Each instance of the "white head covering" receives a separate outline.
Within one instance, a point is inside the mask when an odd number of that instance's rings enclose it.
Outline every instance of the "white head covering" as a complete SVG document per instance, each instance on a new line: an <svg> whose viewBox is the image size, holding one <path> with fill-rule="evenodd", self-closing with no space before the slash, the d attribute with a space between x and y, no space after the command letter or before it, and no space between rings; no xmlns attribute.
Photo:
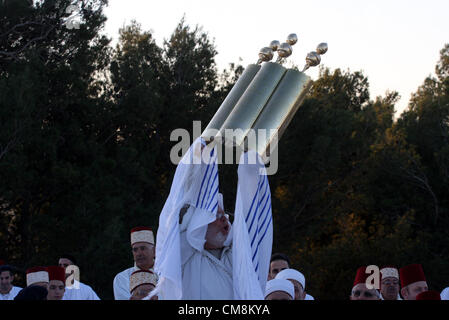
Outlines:
<svg viewBox="0 0 449 320"><path fill-rule="evenodd" d="M49 275L48 271L44 270L44 268L37 267L35 268L31 268L29 272L27 270L26 278L26 282L27 286L31 286L33 284L41 282L49 282Z"/></svg>
<svg viewBox="0 0 449 320"><path fill-rule="evenodd" d="M135 243L142 242L146 242L151 244L154 245L154 236L153 232L151 228L145 227L138 227L131 230L130 239L131 237L131 245L134 245Z"/></svg>
<svg viewBox="0 0 449 320"><path fill-rule="evenodd" d="M283 279L276 279L276 278L271 280L266 283L265 298L270 294L276 291L282 291L288 293L294 300L295 294L294 287L291 281Z"/></svg>
<svg viewBox="0 0 449 320"><path fill-rule="evenodd" d="M449 287L446 288L441 292L440 297L441 295L441 300L449 300Z"/></svg>
<svg viewBox="0 0 449 320"><path fill-rule="evenodd" d="M380 271L382 275L382 278L387 278L392 277L398 279L399 279L399 274L398 269L397 269L393 267L384 267L386 268L382 268Z"/></svg>
<svg viewBox="0 0 449 320"><path fill-rule="evenodd" d="M305 290L305 279L304 275L300 272L294 269L284 269L276 275L275 279L283 279L288 280L292 279L298 281L302 286L303 290Z"/></svg>

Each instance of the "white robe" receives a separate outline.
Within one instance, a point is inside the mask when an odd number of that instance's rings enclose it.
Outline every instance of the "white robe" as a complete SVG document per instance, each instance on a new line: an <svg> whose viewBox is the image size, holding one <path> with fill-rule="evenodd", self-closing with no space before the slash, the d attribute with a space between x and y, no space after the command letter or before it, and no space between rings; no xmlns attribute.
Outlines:
<svg viewBox="0 0 449 320"><path fill-rule="evenodd" d="M0 300L14 300L14 299L18 293L22 290L22 288L14 286L13 286L9 293L5 294L0 294Z"/></svg>
<svg viewBox="0 0 449 320"><path fill-rule="evenodd" d="M74 284L72 286L68 287L65 288L65 292L63 298L63 300L100 300L100 299L93 289L89 286L76 280L74 280Z"/></svg>
<svg viewBox="0 0 449 320"><path fill-rule="evenodd" d="M130 289L130 278L131 274L135 271L139 270L141 269L136 266L129 268L121 272L116 275L113 281L113 286L114 296L115 300L129 300L131 296ZM148 269L153 272L152 268Z"/></svg>
<svg viewBox="0 0 449 320"><path fill-rule="evenodd" d="M184 300L232 300L234 297L233 290L232 267L232 251L229 246L224 248L219 259L208 250L199 251L190 246L185 239L185 232L182 232L181 237L183 243L182 252L182 258L185 262L182 267L182 287L183 293L182 295Z"/></svg>
<svg viewBox="0 0 449 320"><path fill-rule="evenodd" d="M308 294L306 294L306 296L304 300L310 301L315 300L314 297Z"/></svg>

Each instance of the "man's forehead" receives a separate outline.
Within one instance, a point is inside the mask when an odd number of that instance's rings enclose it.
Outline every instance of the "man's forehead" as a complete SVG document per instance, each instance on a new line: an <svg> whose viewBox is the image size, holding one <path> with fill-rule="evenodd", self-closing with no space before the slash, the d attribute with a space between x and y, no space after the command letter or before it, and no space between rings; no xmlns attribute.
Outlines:
<svg viewBox="0 0 449 320"><path fill-rule="evenodd" d="M273 265L280 266L286 266L288 269L288 262L282 259L277 259L279 260L274 260L270 263Z"/></svg>
<svg viewBox="0 0 449 320"><path fill-rule="evenodd" d="M399 279L395 277L384 277L386 278L382 278L382 282L387 281L392 281L394 280L399 281Z"/></svg>
<svg viewBox="0 0 449 320"><path fill-rule="evenodd" d="M137 242L133 244L132 243L132 248L140 247L144 246L149 247L153 246L153 245L147 242Z"/></svg>
<svg viewBox="0 0 449 320"><path fill-rule="evenodd" d="M371 289L371 290L367 288L365 283L360 283L356 285L355 285L353 289L353 291L356 290L371 291L376 289Z"/></svg>
<svg viewBox="0 0 449 320"><path fill-rule="evenodd" d="M414 283L413 283L408 286L412 287L427 287L427 282L425 281L419 281Z"/></svg>

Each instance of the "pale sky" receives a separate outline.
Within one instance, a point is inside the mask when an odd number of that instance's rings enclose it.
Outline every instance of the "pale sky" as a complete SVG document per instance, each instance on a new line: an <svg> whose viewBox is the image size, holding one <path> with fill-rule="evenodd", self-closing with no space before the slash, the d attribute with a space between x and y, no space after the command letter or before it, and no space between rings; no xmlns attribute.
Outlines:
<svg viewBox="0 0 449 320"><path fill-rule="evenodd" d="M152 31L157 43L161 46L164 39L168 39L184 15L189 26L201 26L214 42L217 52L216 61L220 71L228 66L230 62L240 63L244 66L257 61L259 49L266 46L273 40L284 42L288 34L296 33L299 39L289 60L293 63L302 66L307 53L314 50L320 42L328 42L329 50L322 58L322 64L332 70L338 68L353 71L362 71L369 79L371 99L384 94L388 89L398 91L402 97L396 107L398 117L407 105L411 94L421 85L427 76L434 73L434 69L439 57L439 52L449 40L449 0L334 0L306 1L226 0L222 1L210 0L169 0L165 1L143 0L109 0L109 5L105 12L108 19L105 30L108 36L117 41L119 28L134 19L142 25L142 29ZM305 72L314 79L318 77L318 67Z"/></svg>

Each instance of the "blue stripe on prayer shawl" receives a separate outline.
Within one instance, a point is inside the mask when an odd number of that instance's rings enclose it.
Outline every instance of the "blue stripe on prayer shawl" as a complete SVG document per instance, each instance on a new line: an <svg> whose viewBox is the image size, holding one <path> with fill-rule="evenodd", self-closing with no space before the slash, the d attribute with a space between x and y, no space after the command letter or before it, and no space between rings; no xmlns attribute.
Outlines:
<svg viewBox="0 0 449 320"><path fill-rule="evenodd" d="M201 185L199 195L198 193L198 198L196 203L196 207L198 207L199 202L202 191L203 185L207 175L209 168L209 167L208 165L204 176L205 177L203 177Z"/></svg>
<svg viewBox="0 0 449 320"><path fill-rule="evenodd" d="M218 206L218 199L216 203L215 204L215 205L211 211L214 212L215 210Z"/></svg>
<svg viewBox="0 0 449 320"><path fill-rule="evenodd" d="M262 210L261 210L258 218L258 222L259 228L255 228L258 230L255 233L251 242L251 246L253 246L256 236L258 235L261 228L263 224L261 226L260 223L260 218L264 212L267 205L271 197L268 194L267 200L266 198L265 204Z"/></svg>
<svg viewBox="0 0 449 320"><path fill-rule="evenodd" d="M260 233L261 227L259 228L256 227L255 232L251 245L252 249L254 249L254 241L256 238ZM256 255L258 251L259 246L264 236L262 236L262 239L260 239L257 245L252 258L253 262L255 261ZM267 204L268 200L272 197L268 196L266 202ZM270 204L271 206L271 203ZM264 208L265 210L265 207Z"/></svg>
<svg viewBox="0 0 449 320"><path fill-rule="evenodd" d="M207 165L207 168L202 180L202 181L196 204L196 207L200 206L199 205L200 199L202 194L204 195L203 196L200 208L204 209L203 204L204 199L205 195L212 190L215 183L215 180L209 189L209 187L210 179L216 166L216 160L217 156L213 157L215 149L212 149L210 156L214 158L208 159L211 163ZM208 181L205 189L203 191L204 183L205 181L208 175L209 175ZM218 171L217 169L217 173L216 177L218 175ZM210 168L213 168L209 171L209 170Z"/></svg>
<svg viewBox="0 0 449 320"><path fill-rule="evenodd" d="M256 256L256 255L258 252L258 250L259 246L257 246L252 258L253 263L254 263Z"/></svg>
<svg viewBox="0 0 449 320"><path fill-rule="evenodd" d="M209 203L208 203L206 208L208 211L211 205L212 205L213 201L214 200L216 195L218 192L218 183L217 185L211 199L207 201L209 201ZM218 175L218 172L217 173Z"/></svg>
<svg viewBox="0 0 449 320"><path fill-rule="evenodd" d="M258 201L258 203L255 209L255 210L251 224L248 231L250 234L252 227L252 225L253 223L259 207L260 201ZM255 195L253 202L256 198L256 196L258 196L260 195L260 191L263 186L265 186L265 180L262 180L261 178L260 182L262 182L259 187ZM253 203L252 205L249 212L248 213L248 217L249 217L252 210ZM266 192L266 189L265 190Z"/></svg>
<svg viewBox="0 0 449 320"><path fill-rule="evenodd" d="M265 224L265 223L267 219L270 215L271 209L271 202L270 205L268 208L268 210L262 223L260 226L259 232Z"/></svg>
<svg viewBox="0 0 449 320"><path fill-rule="evenodd" d="M266 234L266 232L267 232L272 220L272 218L270 218L270 220L264 232L264 233L258 243L255 251L252 258L253 264L256 257L256 255L258 252L259 247L264 238Z"/></svg>
<svg viewBox="0 0 449 320"><path fill-rule="evenodd" d="M265 205L262 211L261 212L261 217L265 211L266 203L270 202L267 212L263 221L262 224L259 224L259 228L255 228L257 229L252 240L251 245L251 246L254 251L254 242L256 238L256 236L260 235L260 232L265 223L269 215L270 217L270 220L266 228L264 233L260 238L258 242L252 258L254 264L258 249L260 244L263 240L265 236L272 219L271 214L270 216L271 211L271 201L271 197L272 196L268 195Z"/></svg>
<svg viewBox="0 0 449 320"><path fill-rule="evenodd" d="M270 226L272 221L272 217L270 217L270 219L264 232L264 233L261 238L258 244L259 246L260 244L264 238L268 230L269 226Z"/></svg>
<svg viewBox="0 0 449 320"><path fill-rule="evenodd" d="M256 207L256 209L254 213L252 221L248 230L248 233L251 233L251 230L254 222L257 215L258 210L261 203L267 194L268 188L268 184L265 183L267 181L265 180L264 180L264 184L266 188L265 187L265 192L262 198L258 203Z"/></svg>
<svg viewBox="0 0 449 320"><path fill-rule="evenodd" d="M259 211L259 209L260 205L263 200L265 196L269 190L268 184L266 182L268 181L264 179L263 181L265 186L265 191L264 195L260 201L258 201L258 203L256 207L256 211L254 212L254 216L255 217ZM257 234L257 230L258 228L256 227L254 232L254 236L251 245L253 244L255 237ZM259 225L260 221L261 213L263 212L260 212L258 217L258 221L257 225ZM251 236L251 233L252 225L249 230L249 236ZM253 222L254 220L255 219L253 217Z"/></svg>
<svg viewBox="0 0 449 320"><path fill-rule="evenodd" d="M211 203L215 196L217 191L218 191L218 182L217 184L218 176L218 166L215 166L214 169L216 169L216 172L213 178L213 181L209 189L209 191L206 199L205 206L202 208L208 208L209 204ZM212 200L211 197L211 193L212 195ZM213 192L211 191L216 190Z"/></svg>
<svg viewBox="0 0 449 320"><path fill-rule="evenodd" d="M214 182L212 184L210 188L209 187L210 180L213 175L215 167L215 165L212 169L207 182L205 190L203 194L203 195L200 208L204 208L203 205L207 192L210 196L210 192L213 186ZM218 171L217 172L218 174ZM216 178L216 175L215 176Z"/></svg>
<svg viewBox="0 0 449 320"><path fill-rule="evenodd" d="M247 215L245 219L246 224L247 223L255 201L259 192L260 187L262 186L261 182L263 181L261 180L259 180L258 187L258 189L257 189L252 201L252 203L249 210Z"/></svg>

